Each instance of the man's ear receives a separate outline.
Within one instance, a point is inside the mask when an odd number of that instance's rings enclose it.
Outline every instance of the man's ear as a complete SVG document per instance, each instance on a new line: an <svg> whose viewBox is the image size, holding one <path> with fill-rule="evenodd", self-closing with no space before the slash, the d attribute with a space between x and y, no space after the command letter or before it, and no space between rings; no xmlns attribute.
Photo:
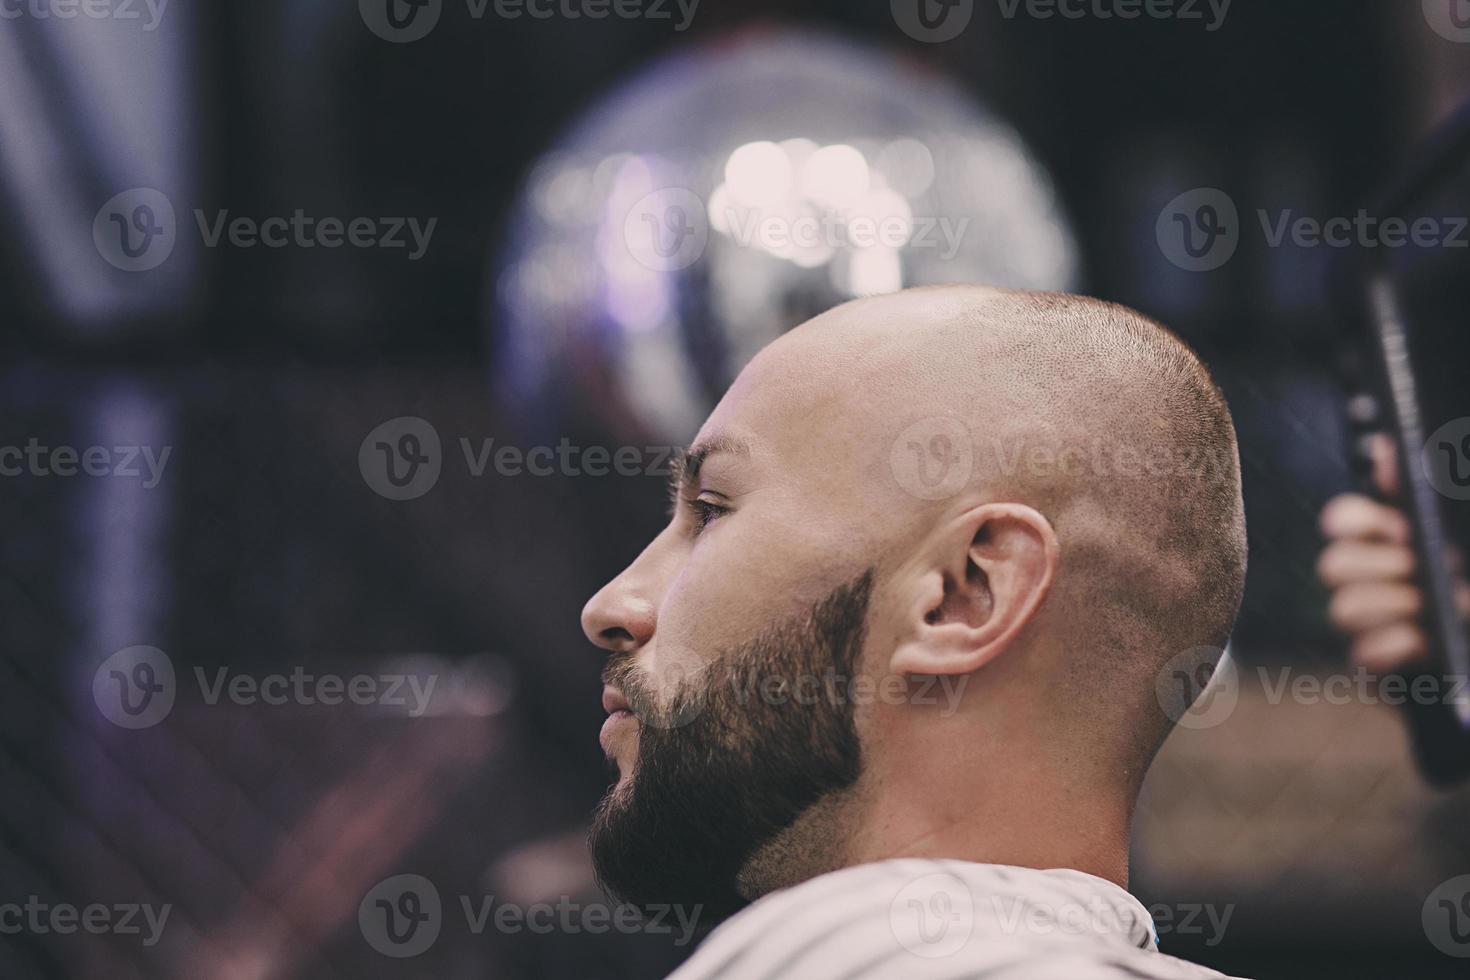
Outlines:
<svg viewBox="0 0 1470 980"><path fill-rule="evenodd" d="M1036 613L1052 585L1061 554L1052 524L1032 507L1012 503L993 503L973 507L940 529L932 539L911 584L912 592L891 666L894 671L905 674L954 675L971 673L1002 653Z"/></svg>

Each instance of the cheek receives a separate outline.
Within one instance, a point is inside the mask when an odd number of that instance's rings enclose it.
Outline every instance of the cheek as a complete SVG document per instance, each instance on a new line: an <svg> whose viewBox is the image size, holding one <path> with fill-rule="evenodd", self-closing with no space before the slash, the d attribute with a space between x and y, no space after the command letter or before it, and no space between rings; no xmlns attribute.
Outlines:
<svg viewBox="0 0 1470 980"><path fill-rule="evenodd" d="M757 630L764 616L763 596L759 594L760 575L738 556L716 546L708 539L692 550L687 562L669 587L660 610L653 650L645 666L657 679L661 694L668 695L680 681L702 674L722 653L746 640Z"/></svg>
<svg viewBox="0 0 1470 980"><path fill-rule="evenodd" d="M726 651L754 638L771 624L808 614L813 604L845 581L831 546L815 539L812 530L758 520L756 515L744 515L725 526L714 525L690 551L686 563L668 589L659 616L654 653L648 667L662 676L677 677L700 671Z"/></svg>

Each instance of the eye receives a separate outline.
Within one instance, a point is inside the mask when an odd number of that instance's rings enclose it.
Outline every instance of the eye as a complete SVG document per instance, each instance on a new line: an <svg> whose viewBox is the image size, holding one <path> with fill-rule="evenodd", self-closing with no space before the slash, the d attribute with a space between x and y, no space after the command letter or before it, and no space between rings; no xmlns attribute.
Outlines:
<svg viewBox="0 0 1470 980"><path fill-rule="evenodd" d="M704 494L698 497L689 499L688 503L695 519L695 531L696 535L707 527L711 523L729 512L729 508L713 500L708 499Z"/></svg>

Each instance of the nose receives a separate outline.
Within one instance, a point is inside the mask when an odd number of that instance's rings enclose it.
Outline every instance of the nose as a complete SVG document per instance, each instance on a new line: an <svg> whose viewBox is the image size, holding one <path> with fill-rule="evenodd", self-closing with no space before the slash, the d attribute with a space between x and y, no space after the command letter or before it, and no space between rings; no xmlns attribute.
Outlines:
<svg viewBox="0 0 1470 980"><path fill-rule="evenodd" d="M587 602L581 614L581 623L585 634L592 643L611 652L635 651L645 645L653 638L656 622L656 604L637 572L638 562L606 585Z"/></svg>

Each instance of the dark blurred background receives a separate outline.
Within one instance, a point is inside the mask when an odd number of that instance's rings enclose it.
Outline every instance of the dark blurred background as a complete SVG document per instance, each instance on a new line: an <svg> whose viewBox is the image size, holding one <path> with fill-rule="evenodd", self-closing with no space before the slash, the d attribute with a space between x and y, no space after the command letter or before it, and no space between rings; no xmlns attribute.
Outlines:
<svg viewBox="0 0 1470 980"><path fill-rule="evenodd" d="M1313 575L1320 503L1349 484L1337 367L1343 332L1325 303L1326 248L1270 247L1253 214L1352 215L1433 123L1470 92L1470 45L1450 39L1417 1L1236 0L1217 30L1195 20L1008 17L984 1L958 38L930 44L902 31L887 1L702 0L684 31L681 17L505 19L447 0L427 37L399 44L379 36L352 2L174 3L156 18L37 16L35 4L0 23L0 447L138 448L140 476L22 472L0 478L0 768L0 902L171 904L163 938L26 931L0 936L4 977L659 977L689 951L664 934L468 930L457 897L598 903L580 840L607 778L597 740L600 661L577 625L581 603L637 553L664 520L663 475L474 475L459 445L659 446L688 438L685 417L651 423L637 408L660 373L610 371L599 343L546 338L541 359L578 364L518 389L537 306L506 298L506 279L549 234L536 226L538 181L631 79L661 58L697 53L648 85L690 85L708 51L757 50L799 27L963 95L1012 128L1049 185L1078 257L1055 282L1135 306L1169 323L1201 351L1228 391L1241 435L1251 546L1251 579L1232 653L1242 666L1342 669ZM1247 682L1236 715L1208 732L1184 731L1161 759L1140 812L1134 887L1146 904L1231 906L1224 936L1166 932L1162 948L1230 972L1263 977L1463 977L1426 934L1420 907L1438 882L1470 871L1470 804L1417 782L1395 714L1381 706L1274 704ZM437 698L420 718L367 706L207 704L193 678L292 672L438 677ZM234 216L397 216L437 222L421 258L408 248L203 247L193 211ZM359 901L381 879L406 872L433 880L447 910L439 940L413 960L381 956L358 928ZM1223 188L1241 209L1241 247L1229 263L1203 274L1171 263L1155 239L1162 204L1191 187ZM179 679L166 721L132 730L99 713L92 681L108 656L140 645L165 651ZM442 474L422 496L393 500L366 477L359 452L376 427L405 416L426 419L442 441ZM176 210L177 243L157 268L124 272L92 235L115 195L157 188ZM714 146L739 88L711 91L701 121L669 119L665 141ZM707 283L678 292L686 332L724 318ZM781 330L836 298L819 292L770 313ZM585 287L565 257L550 265L548 292ZM142 450L170 453L152 486ZM698 363L698 337L672 349ZM122 222L148 221L125 196Z"/></svg>

